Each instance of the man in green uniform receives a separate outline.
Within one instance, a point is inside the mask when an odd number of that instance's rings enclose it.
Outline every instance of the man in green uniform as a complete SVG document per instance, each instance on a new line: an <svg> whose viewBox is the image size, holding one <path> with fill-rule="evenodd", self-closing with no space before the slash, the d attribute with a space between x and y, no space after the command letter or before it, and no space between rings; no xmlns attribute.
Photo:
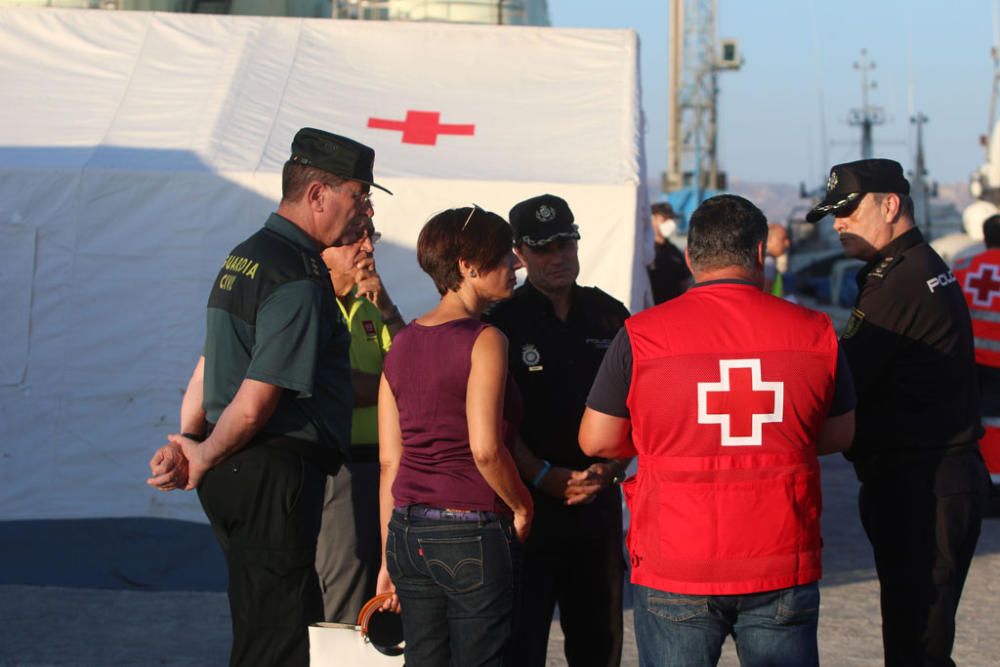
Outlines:
<svg viewBox="0 0 1000 667"><path fill-rule="evenodd" d="M181 434L174 434L152 457L149 484L162 490L197 488L200 500L227 559L233 632L231 665L308 665L307 625L323 618L322 601L314 564L326 474L336 471L349 444L352 400L348 350L350 339L334 297L320 253L326 247L354 242L363 232L363 221L370 212L369 193L375 151L350 139L306 127L296 134L282 177L282 200L263 228L234 249L225 260L209 295L205 346L181 405Z"/></svg>
<svg viewBox="0 0 1000 667"><path fill-rule="evenodd" d="M380 237L369 217L365 216L365 232L356 242L326 249L322 253L339 306L350 333L350 361L354 404L351 434L350 457L337 474L327 477L320 534L317 549L316 569L323 594L324 616L327 621L354 624L365 602L375 595L376 581L381 559L381 547L378 492L379 488L378 433L376 401L384 359L390 348L392 336L404 326L402 316L390 297L375 267L374 247Z"/></svg>

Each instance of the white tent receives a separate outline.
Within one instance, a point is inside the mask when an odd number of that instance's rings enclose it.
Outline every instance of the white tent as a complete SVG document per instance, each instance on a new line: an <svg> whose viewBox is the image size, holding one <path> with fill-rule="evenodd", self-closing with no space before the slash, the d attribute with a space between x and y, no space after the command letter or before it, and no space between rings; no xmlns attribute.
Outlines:
<svg viewBox="0 0 1000 667"><path fill-rule="evenodd" d="M376 224L385 236L376 256L382 277L406 316L415 316L435 302L436 290L416 265L413 248L421 224L436 210L473 202L504 215L518 200L548 191L568 199L581 227L581 283L598 285L634 309L642 304L647 286L637 247L647 235L641 220L645 205L637 42L634 32L119 12L0 9L0 267L3 287L0 362L0 520L146 516L203 521L194 494L154 492L144 485L149 455L176 426L181 392L203 342L205 304L210 284L229 249L260 226L280 196L280 171L296 129L308 125L351 136L376 148L376 179L397 193L394 197L376 195Z"/></svg>

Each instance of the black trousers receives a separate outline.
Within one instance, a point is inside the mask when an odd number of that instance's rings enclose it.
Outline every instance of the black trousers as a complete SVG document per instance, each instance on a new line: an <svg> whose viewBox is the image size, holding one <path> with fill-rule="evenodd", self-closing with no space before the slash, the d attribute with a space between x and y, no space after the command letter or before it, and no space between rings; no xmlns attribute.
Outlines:
<svg viewBox="0 0 1000 667"><path fill-rule="evenodd" d="M323 620L323 604L314 564L326 475L324 471L295 452L259 444L248 446L208 472L198 489L199 498L225 555L229 573L228 593L232 620L233 640L229 665L264 666L271 665L308 667L308 625Z"/></svg>
<svg viewBox="0 0 1000 667"><path fill-rule="evenodd" d="M898 456L882 461L866 475L861 488L859 506L862 523L873 548L881 593L882 629L886 667L909 667L954 666L951 656L955 632L955 618L961 594L978 539L988 496L989 478L977 447L967 447L953 451L943 450L931 458Z"/></svg>
<svg viewBox="0 0 1000 667"><path fill-rule="evenodd" d="M623 629L622 606L622 591L625 562L623 553L621 499L619 488L615 486L604 491L589 505L567 507L548 497L535 496L535 513L529 538L525 545L510 646L505 664L514 667L544 667L554 606L558 603L560 623L565 637L565 656L570 667L589 666L601 667L620 665Z"/></svg>

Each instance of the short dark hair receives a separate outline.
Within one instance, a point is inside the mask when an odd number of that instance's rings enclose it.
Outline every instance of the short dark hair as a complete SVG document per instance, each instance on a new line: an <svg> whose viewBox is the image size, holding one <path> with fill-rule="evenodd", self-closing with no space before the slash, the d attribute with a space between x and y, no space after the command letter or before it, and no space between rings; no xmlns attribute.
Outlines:
<svg viewBox="0 0 1000 667"><path fill-rule="evenodd" d="M459 261L463 260L474 266L480 273L487 273L497 268L513 249L513 235L511 226L499 215L477 207L462 207L443 211L430 218L421 230L417 242L417 257L420 267L430 276L441 295L458 289L463 280L459 267Z"/></svg>
<svg viewBox="0 0 1000 667"><path fill-rule="evenodd" d="M899 200L898 215L902 218L906 218L913 221L914 217L914 203L913 199L910 195L902 193L870 193L876 203L879 207L889 194L893 194L897 196ZM837 212L837 217L848 217L855 209L859 207L864 196L864 192L862 196L856 199L848 206L846 206Z"/></svg>
<svg viewBox="0 0 1000 667"><path fill-rule="evenodd" d="M749 270L759 267L758 248L767 238L767 219L757 206L745 198L734 195L719 195L705 200L691 216L688 234L687 251L693 270L700 271L736 266Z"/></svg>
<svg viewBox="0 0 1000 667"><path fill-rule="evenodd" d="M287 160L284 165L282 172L282 202L294 202L302 197L308 184L313 181L319 181L335 187L345 182L344 179L324 170L315 167L307 166L291 160Z"/></svg>
<svg viewBox="0 0 1000 667"><path fill-rule="evenodd" d="M651 205L651 215L655 216L658 215L667 218L671 218L675 216L675 213L672 207L669 203L662 202L658 202Z"/></svg>
<svg viewBox="0 0 1000 667"><path fill-rule="evenodd" d="M986 219L983 224L983 235L985 245L990 248L1000 247L1000 214L994 214Z"/></svg>
<svg viewBox="0 0 1000 667"><path fill-rule="evenodd" d="M914 216L914 205L913 198L908 194L896 193L900 200L900 215L912 220Z"/></svg>

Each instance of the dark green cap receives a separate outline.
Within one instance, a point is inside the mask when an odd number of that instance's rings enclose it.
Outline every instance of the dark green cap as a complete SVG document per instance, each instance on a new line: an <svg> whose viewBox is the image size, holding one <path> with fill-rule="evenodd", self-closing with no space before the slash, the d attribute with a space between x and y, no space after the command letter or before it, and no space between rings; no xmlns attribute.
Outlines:
<svg viewBox="0 0 1000 667"><path fill-rule="evenodd" d="M345 179L357 181L392 194L389 190L373 182L373 169L375 153L373 149L352 139L313 128L302 128L296 134L292 143L290 161L323 170Z"/></svg>

